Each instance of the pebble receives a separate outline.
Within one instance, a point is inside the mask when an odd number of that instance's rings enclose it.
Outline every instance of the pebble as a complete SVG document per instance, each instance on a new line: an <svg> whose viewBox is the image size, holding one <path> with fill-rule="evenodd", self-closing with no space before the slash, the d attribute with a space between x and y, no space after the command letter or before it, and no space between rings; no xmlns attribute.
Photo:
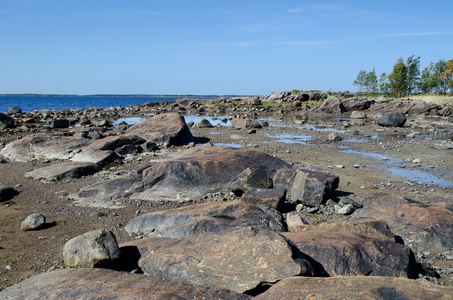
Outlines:
<svg viewBox="0 0 453 300"><path fill-rule="evenodd" d="M343 169L341 168L345 168L345 166L343 165L336 165L336 168Z"/></svg>

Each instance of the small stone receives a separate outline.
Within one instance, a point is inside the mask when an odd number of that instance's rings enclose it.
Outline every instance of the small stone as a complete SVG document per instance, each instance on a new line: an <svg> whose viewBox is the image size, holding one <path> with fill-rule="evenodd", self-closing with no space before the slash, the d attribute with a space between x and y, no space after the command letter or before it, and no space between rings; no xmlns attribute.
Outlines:
<svg viewBox="0 0 453 300"><path fill-rule="evenodd" d="M412 161L413 164L418 164L422 162L422 160L418 158L417 158L413 160Z"/></svg>
<svg viewBox="0 0 453 300"><path fill-rule="evenodd" d="M37 230L44 228L46 224L46 219L43 215L38 213L35 213L30 215L23 221L21 225L21 229L24 231L28 231Z"/></svg>
<svg viewBox="0 0 453 300"><path fill-rule="evenodd" d="M344 215L348 215L354 212L355 210L354 206L351 204L347 204L347 205L341 208L336 212L339 214Z"/></svg>
<svg viewBox="0 0 453 300"><path fill-rule="evenodd" d="M341 168L345 168L345 166L343 165L336 165L336 168L343 169Z"/></svg>

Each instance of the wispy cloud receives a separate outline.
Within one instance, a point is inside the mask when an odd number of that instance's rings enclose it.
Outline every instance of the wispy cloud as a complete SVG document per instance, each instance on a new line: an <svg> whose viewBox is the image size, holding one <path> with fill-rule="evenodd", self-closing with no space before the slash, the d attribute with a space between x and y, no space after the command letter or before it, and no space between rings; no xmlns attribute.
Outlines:
<svg viewBox="0 0 453 300"><path fill-rule="evenodd" d="M401 37L420 36L446 36L453 35L453 32L415 32L411 33L394 33L388 34L385 36L397 37Z"/></svg>

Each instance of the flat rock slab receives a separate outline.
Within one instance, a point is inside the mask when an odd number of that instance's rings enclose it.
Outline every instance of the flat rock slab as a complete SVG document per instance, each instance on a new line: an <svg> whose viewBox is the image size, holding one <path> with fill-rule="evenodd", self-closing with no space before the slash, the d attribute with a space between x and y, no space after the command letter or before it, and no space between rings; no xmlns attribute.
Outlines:
<svg viewBox="0 0 453 300"><path fill-rule="evenodd" d="M217 232L233 228L245 227L250 226L260 227L280 232L284 230L284 226L282 222L283 218L278 212L265 206L260 207L252 204L244 203L240 201L231 201L227 202L215 202L191 205L180 208L150 213L135 218L126 225L125 229L129 234L136 235L146 235L150 237L181 238L208 232Z"/></svg>
<svg viewBox="0 0 453 300"><path fill-rule="evenodd" d="M36 160L59 159L70 159L75 153L73 152L91 143L91 139L80 138L69 136L57 136L41 134L24 136L23 138L7 144L0 152L1 155L13 161L26 162Z"/></svg>
<svg viewBox="0 0 453 300"><path fill-rule="evenodd" d="M141 274L134 274L103 269L68 269L49 272L40 274L30 278L18 284L7 288L1 292L1 299L78 299L82 300L95 299L122 299L126 300L139 299L151 299L155 300L178 299L250 299L250 296L237 294L227 290L174 282Z"/></svg>
<svg viewBox="0 0 453 300"><path fill-rule="evenodd" d="M132 135L136 135L148 141L154 142L158 144L166 144L169 146L173 145L177 146L184 145L195 141L187 125L183 116L177 113L166 113L164 114L156 115L141 121L128 129L127 134Z"/></svg>
<svg viewBox="0 0 453 300"><path fill-rule="evenodd" d="M296 231L320 230L343 231L354 232L364 236L392 241L395 242L395 235L391 231L388 226L384 221L372 218L360 217L356 217L358 218L353 218L339 222L336 219L332 220L338 222L333 222L316 225L310 225L298 227Z"/></svg>
<svg viewBox="0 0 453 300"><path fill-rule="evenodd" d="M301 277L295 277L284 279L280 281L268 290L253 299L260 300L295 299L310 299L314 300L337 299L350 299L403 300L407 299L420 300L442 300L453 299L453 288L399 277L350 276L350 277L315 278Z"/></svg>
<svg viewBox="0 0 453 300"><path fill-rule="evenodd" d="M81 203L90 203L89 205L99 202L122 200L128 199L158 201L175 201L198 200L208 193L239 191L245 191L258 188L272 188L272 178L278 169L292 166L280 159L267 154L255 151L213 146L203 146L184 150L178 158L157 163L143 170L141 176L132 176L85 187L71 197Z"/></svg>
<svg viewBox="0 0 453 300"><path fill-rule="evenodd" d="M382 220L387 223L391 231L396 235L402 238L405 244L417 251L428 249L435 248L442 252L451 250L453 247L453 209L451 205L446 203L435 205L428 205L406 199L400 196L384 193L361 193L348 196L348 198L363 205L363 208L355 211L352 216L363 217L370 217Z"/></svg>
<svg viewBox="0 0 453 300"><path fill-rule="evenodd" d="M99 165L94 163L78 162L62 162L64 163L55 164L50 166L37 169L26 173L25 177L37 180L50 181L58 181L66 179L79 178L85 176L92 175L102 170L102 169Z"/></svg>
<svg viewBox="0 0 453 300"><path fill-rule="evenodd" d="M238 293L242 293L256 287L262 282L274 282L281 279L311 272L311 267L306 261L294 259L293 251L287 240L278 233L260 228L247 227L214 233L201 234L182 239L174 239L166 244L150 250L140 258L139 265L145 274L169 280L228 289ZM149 239L151 243L155 239Z"/></svg>
<svg viewBox="0 0 453 300"><path fill-rule="evenodd" d="M302 253L309 256L319 264L317 274L321 276L326 273L330 276L335 276L340 275L347 276L362 275L381 276L412 277L416 276L417 267L412 251L407 247L390 241L367 237L351 232L323 230L311 230L291 233L281 233L287 238L293 242Z"/></svg>

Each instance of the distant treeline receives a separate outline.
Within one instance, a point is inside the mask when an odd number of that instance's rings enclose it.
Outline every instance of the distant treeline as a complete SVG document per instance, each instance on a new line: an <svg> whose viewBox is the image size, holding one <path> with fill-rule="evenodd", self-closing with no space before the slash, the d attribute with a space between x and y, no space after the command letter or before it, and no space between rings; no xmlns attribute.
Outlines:
<svg viewBox="0 0 453 300"><path fill-rule="evenodd" d="M353 84L359 88L359 92L365 91L369 93L374 93L378 92L386 94L391 94L399 96L414 94L444 94L453 93L453 59L448 61L441 59L435 63L431 62L429 66L420 71L420 57L416 57L412 55L405 60L399 58L390 74L382 73L378 79L374 68L370 73L364 70L360 70Z"/></svg>

